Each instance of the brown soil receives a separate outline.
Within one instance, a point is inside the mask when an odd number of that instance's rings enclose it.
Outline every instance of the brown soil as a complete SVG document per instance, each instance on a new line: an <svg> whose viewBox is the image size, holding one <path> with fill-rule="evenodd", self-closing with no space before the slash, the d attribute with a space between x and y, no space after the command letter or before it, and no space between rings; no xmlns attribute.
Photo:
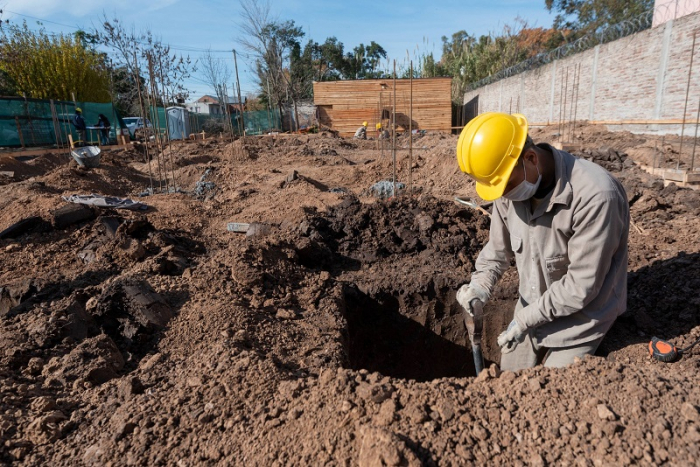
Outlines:
<svg viewBox="0 0 700 467"><path fill-rule="evenodd" d="M391 153L381 156L374 141L353 141L322 135L247 138L246 142L176 142L166 153L169 179L174 175L181 192L160 194L162 174L156 161L145 165L142 149L107 154L98 169L80 170L61 153L23 161L2 157L0 171L15 171L14 177L0 178L0 230L31 216L41 217L19 236L0 240L0 463L24 465L461 465L465 464L556 465L693 464L700 455L699 349L691 350L675 364L651 361L646 347L652 335L672 340L681 348L700 338L700 193L664 183L640 170L658 147L665 164L675 161L673 140L588 127L577 128L578 155L596 161L619 177L627 189L634 225L630 232L629 305L594 356L561 370L540 368L501 374L495 338L510 320L517 291L517 272L508 270L486 312L484 354L490 368L477 377L454 291L470 277L477 254L488 238L488 217L453 202L453 196L476 197L473 186L454 161L455 135L430 134L414 139L413 194L385 200L372 198L369 187L392 176ZM56 229L53 212L65 204L60 196L91 193L139 199L151 207L146 211L93 210L87 220ZM252 236L226 231L226 222L260 223ZM398 151L397 179L408 184L408 151ZM551 128L533 131L537 141L551 139ZM136 198L149 187L152 177L158 195Z"/></svg>

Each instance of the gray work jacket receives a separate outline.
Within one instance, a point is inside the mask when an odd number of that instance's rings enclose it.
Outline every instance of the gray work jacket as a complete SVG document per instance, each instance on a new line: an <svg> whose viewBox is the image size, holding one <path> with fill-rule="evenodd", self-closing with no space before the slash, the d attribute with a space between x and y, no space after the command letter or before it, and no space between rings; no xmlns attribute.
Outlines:
<svg viewBox="0 0 700 467"><path fill-rule="evenodd" d="M471 283L491 293L495 285L515 257L519 278L519 300L513 317L520 325L528 329L539 344L546 347L562 347L580 344L602 337L626 308L629 218L629 206L624 189L618 180L600 166L544 144L540 146L551 151L554 158L556 183L554 188L535 211L531 212L530 201L516 202L501 198L495 201L491 223L489 240L476 261Z"/></svg>

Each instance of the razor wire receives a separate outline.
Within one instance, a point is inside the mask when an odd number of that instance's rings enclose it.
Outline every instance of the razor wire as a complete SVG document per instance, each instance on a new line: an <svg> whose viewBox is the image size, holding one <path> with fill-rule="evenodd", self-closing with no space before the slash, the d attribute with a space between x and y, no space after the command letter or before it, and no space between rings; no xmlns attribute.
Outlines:
<svg viewBox="0 0 700 467"><path fill-rule="evenodd" d="M467 86L467 92L512 76L543 66L552 62L584 51L593 48L598 45L608 43L650 28L655 18L666 9L675 9L677 13L680 9L675 5L681 2L677 0L670 4L663 5L647 11L635 18L612 25L606 26L574 41L547 52L540 53L515 65L511 66ZM697 3L697 0L685 0L686 3Z"/></svg>

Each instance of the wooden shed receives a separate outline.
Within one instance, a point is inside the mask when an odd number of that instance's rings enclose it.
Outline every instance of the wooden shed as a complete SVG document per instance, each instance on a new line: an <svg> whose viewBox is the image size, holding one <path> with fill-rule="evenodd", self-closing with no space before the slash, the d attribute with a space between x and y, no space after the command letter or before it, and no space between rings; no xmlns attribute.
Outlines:
<svg viewBox="0 0 700 467"><path fill-rule="evenodd" d="M364 120L368 122L368 135L373 135L376 123L381 122L384 128L391 129L394 94L394 79L368 79L363 80L320 82L313 82L314 102L317 108L319 123L340 132L341 136L352 136ZM452 120L451 87L453 78L423 78L412 80L413 122L412 129L450 131ZM396 79L396 123L399 131L408 131L409 122L411 95L410 79Z"/></svg>

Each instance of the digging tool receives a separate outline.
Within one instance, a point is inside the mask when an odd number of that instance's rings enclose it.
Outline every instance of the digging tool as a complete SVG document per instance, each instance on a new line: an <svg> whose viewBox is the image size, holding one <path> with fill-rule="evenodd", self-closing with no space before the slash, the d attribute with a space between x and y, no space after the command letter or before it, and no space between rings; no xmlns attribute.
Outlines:
<svg viewBox="0 0 700 467"><path fill-rule="evenodd" d="M657 360L663 362L672 362L695 346L700 342L700 338L685 348L680 349L676 348L673 344L667 341L653 337L649 344L649 351L651 356Z"/></svg>
<svg viewBox="0 0 700 467"><path fill-rule="evenodd" d="M487 216L490 217L491 214L485 209L472 199L466 199L466 200L455 196L454 200L459 203L467 206L473 209L477 210L481 212Z"/></svg>
<svg viewBox="0 0 700 467"><path fill-rule="evenodd" d="M472 353L474 361L476 373L477 377L484 367L484 360L481 348L481 340L483 324L483 304L479 299L474 299L469 303L471 304L472 314L465 310L465 322L472 348Z"/></svg>

